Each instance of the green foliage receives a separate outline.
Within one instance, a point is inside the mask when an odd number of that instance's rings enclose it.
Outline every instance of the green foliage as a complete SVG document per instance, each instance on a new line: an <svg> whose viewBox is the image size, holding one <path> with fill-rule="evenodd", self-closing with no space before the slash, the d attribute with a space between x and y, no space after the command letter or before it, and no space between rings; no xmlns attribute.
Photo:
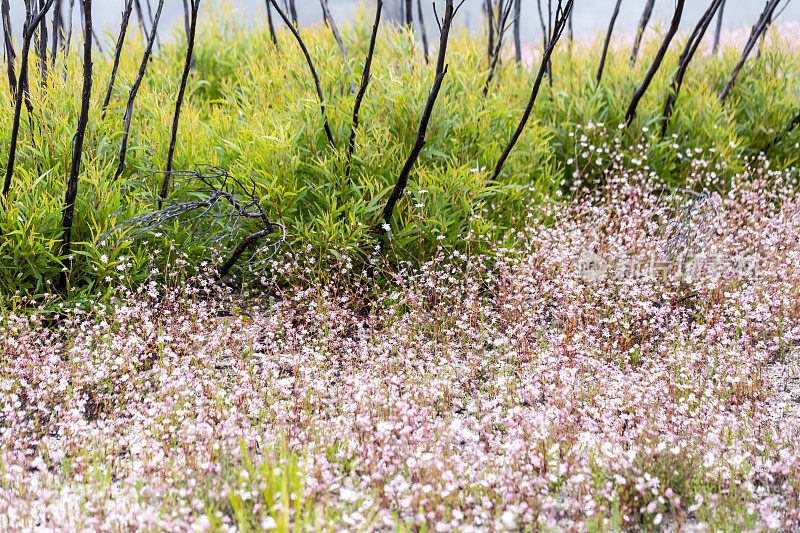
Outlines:
<svg viewBox="0 0 800 533"><path fill-rule="evenodd" d="M423 259L443 241L462 250L472 245L468 235L498 238L523 223L525 210L571 184L581 125L605 123L623 146L649 141L648 165L677 185L686 183L690 161L675 154L700 147L736 167L735 156L755 154L796 115L798 59L790 43L776 34L759 61L749 60L725 106L716 98L740 51L729 47L717 58L699 53L689 70L665 139L653 138L680 47L676 41L641 105L635 123L624 132L615 129L657 46L657 38L644 45L637 65L629 66L626 49L612 49L601 87L594 87L598 39L559 44L553 62L554 80L542 88L531 120L496 183L487 179L525 107L535 71L505 59L498 68L487 100L480 96L486 73L483 42L462 32L454 34L449 50L449 69L428 130L427 142L413 171L407 192L394 211L389 259ZM346 179L344 161L354 99L346 72L329 31L322 25L302 31L318 69L337 148L332 150L325 137L317 97L302 54L287 31L279 32L280 54L275 51L265 26L245 32L231 11L206 21L198 39L194 72L182 115L174 168L190 169L207 164L225 167L232 175L255 180L263 194L262 204L273 220L286 225L289 245L324 271L343 252L361 260L374 249L380 213L412 144L433 74L409 35L383 27L376 49L372 82L364 100L351 177ZM125 101L143 50L142 36L131 31L107 118L101 122L99 106L110 72L108 57L96 58L94 94L78 192L70 282L77 292L97 291L105 276L103 256L133 264L132 281L145 279L155 249L169 244L129 242L120 249L98 243L99 235L127 219L152 209L166 155L176 93L185 50L180 30L152 58L136 103L126 169L119 181L111 180L117 161ZM63 192L80 98L80 59L75 52L53 70L46 90L31 82L34 114L23 116L17 163L0 239L0 291L43 295L66 261L58 257ZM372 14L362 12L355 22L342 28L355 78L361 76ZM776 164L785 168L796 162L797 131L771 150ZM8 154L12 116L0 115L0 154ZM172 241L186 242L181 224L163 230ZM189 186L178 182L171 193L175 199L186 198ZM581 170L581 179L594 179L605 170L593 167ZM0 83L0 106L11 107L7 86ZM193 249L192 260L208 259L207 250Z"/></svg>

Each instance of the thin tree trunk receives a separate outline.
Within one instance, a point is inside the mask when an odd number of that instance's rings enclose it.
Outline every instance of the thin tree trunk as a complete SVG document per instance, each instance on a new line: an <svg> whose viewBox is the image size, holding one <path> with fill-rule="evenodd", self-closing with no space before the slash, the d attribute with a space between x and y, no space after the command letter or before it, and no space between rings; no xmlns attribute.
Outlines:
<svg viewBox="0 0 800 533"><path fill-rule="evenodd" d="M383 7L383 0L377 0L376 12L363 72L360 87L356 96L353 110L351 131L349 136L346 175L349 179L352 166L352 159L355 149L356 134L359 124L359 116L361 105L371 78L371 66L374 54L375 46L380 24L381 15Z"/></svg>
<svg viewBox="0 0 800 533"><path fill-rule="evenodd" d="M358 87L353 79L353 72L349 65L348 54L337 25L329 9L327 0L320 0L320 4L322 8L325 18L328 20L329 26L342 56L344 66L350 80L350 84L352 94L356 94L358 90Z"/></svg>
<svg viewBox="0 0 800 533"><path fill-rule="evenodd" d="M60 273L57 289L62 293L67 287L68 272L71 268L72 261L70 253L74 208L78 190L78 180L81 168L81 159L86 129L87 129L92 86L92 37L93 33L92 22L92 0L81 0L84 25L84 55L82 101L81 110L74 140L70 172L65 193L63 219L62 226L63 230L60 256L66 257L67 267Z"/></svg>
<svg viewBox="0 0 800 533"><path fill-rule="evenodd" d="M147 29L146 22L140 2L140 0L134 0L134 5L139 23L140 28L143 34L146 36L150 34L150 31Z"/></svg>
<svg viewBox="0 0 800 533"><path fill-rule="evenodd" d="M607 31L601 56L596 77L596 83L599 87L602 76L613 31L614 25L619 13L622 0L617 0Z"/></svg>
<svg viewBox="0 0 800 533"><path fill-rule="evenodd" d="M486 98L502 49L504 35L508 28L507 21L511 11L512 5L512 0L507 0L505 5L502 0L497 5L498 16L497 41L493 54L491 66L481 95Z"/></svg>
<svg viewBox="0 0 800 533"><path fill-rule="evenodd" d="M549 62L555 47L563 32L568 20L569 14L573 8L574 0L567 0L566 5L562 7L562 0L559 0L557 5L555 22L552 28L552 35L544 51L538 72L527 104L522 117L517 127L499 159L491 176L491 181L496 181L507 159L522 133L532 112L534 104Z"/></svg>
<svg viewBox="0 0 800 533"><path fill-rule="evenodd" d="M40 82L42 87L46 86L48 70L48 37L47 18L43 16L36 30L36 53L39 59L40 67ZM44 7L44 0L39 0L39 10Z"/></svg>
<svg viewBox="0 0 800 533"><path fill-rule="evenodd" d="M289 9L291 16L292 23L297 29L298 25L298 17L295 4L295 0L289 0Z"/></svg>
<svg viewBox="0 0 800 533"><path fill-rule="evenodd" d="M640 20L638 26L637 32L632 50L631 52L630 61L632 67L636 62L645 30L651 17L655 0L648 0L645 6Z"/></svg>
<svg viewBox="0 0 800 533"><path fill-rule="evenodd" d="M487 60L489 65L491 66L492 56L494 49L495 30L494 29L494 11L492 3L492 0L485 0L485 10L487 18Z"/></svg>
<svg viewBox="0 0 800 533"><path fill-rule="evenodd" d="M690 63L699 46L701 41L717 10L720 6L723 0L712 0L711 4L703 15L690 36L679 59L677 70L670 85L662 116L661 129L661 137L665 135L667 126L681 88L684 77Z"/></svg>
<svg viewBox="0 0 800 533"><path fill-rule="evenodd" d="M328 120L325 101L320 84L316 69L305 44L296 27L291 23L286 14L280 7L275 0L270 0L283 21L297 41L305 57L315 85L321 109L321 113L324 120L324 130L331 146L335 148L335 144Z"/></svg>
<svg viewBox="0 0 800 533"><path fill-rule="evenodd" d="M413 0L405 0L405 20L408 31L413 31Z"/></svg>
<svg viewBox="0 0 800 533"><path fill-rule="evenodd" d="M9 85L10 94L13 102L15 98L17 86L17 79L15 71L15 67L16 55L13 44L13 36L10 18L10 13L9 0L2 0L2 4L0 4L0 15L2 19L4 38L4 45L6 60L6 67Z"/></svg>
<svg viewBox="0 0 800 533"><path fill-rule="evenodd" d="M2 200L4 208L10 188L14 168L21 113L22 102L27 99L25 94L28 69L28 61L31 43L36 28L55 0L48 0L44 7L35 14L30 8L30 4L26 4L26 20L23 30L23 42L21 52L20 72L15 93L15 105L8 159L2 192Z"/></svg>
<svg viewBox="0 0 800 533"><path fill-rule="evenodd" d="M118 38L115 50L112 71L103 102L102 107L102 118L105 119L106 114L114 86L115 80L119 65L121 53L123 48L126 35L133 6L133 0L127 0L122 15L122 19Z"/></svg>
<svg viewBox="0 0 800 533"><path fill-rule="evenodd" d="M719 46L723 20L724 10L726 1L723 0L718 13L716 27L714 37L713 47L712 51L715 56L718 52Z"/></svg>
<svg viewBox="0 0 800 533"><path fill-rule="evenodd" d="M720 101L724 101L730 92L740 71L743 66L761 34L766 28L780 0L768 0L757 22L753 27L749 38L746 44L739 62L738 62L720 96Z"/></svg>
<svg viewBox="0 0 800 533"><path fill-rule="evenodd" d="M513 20L514 27L513 31L515 52L515 59L517 63L520 63L522 58L520 29L521 7L521 0L514 0L514 22Z"/></svg>
<svg viewBox="0 0 800 533"><path fill-rule="evenodd" d="M188 38L186 59L176 103L172 127L170 143L168 151L165 173L160 192L158 204L158 209L161 209L163 200L166 198L169 188L173 165L173 160L176 146L181 109L192 64L199 6L201 0L191 0L191 17Z"/></svg>
<svg viewBox="0 0 800 533"><path fill-rule="evenodd" d="M63 43L63 23L62 0L55 0L54 7L51 53L51 60L52 68L55 68L59 45Z"/></svg>
<svg viewBox="0 0 800 533"><path fill-rule="evenodd" d="M71 41L73 30L73 26L74 0L70 0L68 15L67 19L68 21L68 28L66 41L65 52L66 56L68 56L71 48ZM66 80L66 65L65 63L64 76Z"/></svg>
<svg viewBox="0 0 800 533"><path fill-rule="evenodd" d="M651 82L662 62L665 55L674 36L678 29L684 6L686 0L677 0L676 6L670 26L667 33L663 39L659 49L642 82L634 92L625 115L625 124L629 125L634 119L639 102L646 92Z"/></svg>
<svg viewBox="0 0 800 533"><path fill-rule="evenodd" d="M271 39L277 51L280 52L280 48L278 42L274 26L272 15L272 10L270 0L266 0L266 6L269 30Z"/></svg>
<svg viewBox="0 0 800 533"><path fill-rule="evenodd" d="M426 28L425 24L423 11L422 7L421 0L417 0L418 16L418 23L420 28L421 36L423 47L424 57L426 64L429 64L429 47Z"/></svg>
<svg viewBox="0 0 800 533"><path fill-rule="evenodd" d="M447 48L453 19L457 10L454 6L454 0L446 0L445 11L441 25L440 35L435 77L432 88L429 94L422 114L415 141L410 153L403 166L385 207L382 213L382 217L386 225L390 225L395 205L404 192L411 171L426 143L425 137L430 119L447 70L446 61ZM388 232L383 225L379 225L378 230L381 235L385 236Z"/></svg>
<svg viewBox="0 0 800 533"><path fill-rule="evenodd" d="M123 122L123 131L120 149L118 166L114 176L115 181L121 176L125 166L128 143L132 119L134 103L145 74L151 55L162 10L164 4L164 0L159 0L154 19L154 23L151 29L150 33L137 76L129 92Z"/></svg>

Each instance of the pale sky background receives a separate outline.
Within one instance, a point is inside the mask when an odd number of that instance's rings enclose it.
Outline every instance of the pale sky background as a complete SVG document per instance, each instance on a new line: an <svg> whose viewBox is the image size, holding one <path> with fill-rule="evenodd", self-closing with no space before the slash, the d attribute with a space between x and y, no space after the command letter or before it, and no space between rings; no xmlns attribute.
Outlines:
<svg viewBox="0 0 800 533"><path fill-rule="evenodd" d="M576 34L582 35L595 33L606 28L616 0L575 0L574 26ZM724 24L727 29L738 29L752 26L764 6L764 0L727 0L724 13ZM124 0L94 0L93 13L97 32L109 31L115 36ZM241 10L243 27L265 24L265 0L224 0L229 4ZM528 41L541 39L536 0L522 0L522 39ZM631 31L635 29L646 0L622 0L621 9L614 31ZM371 12L375 3L370 0L328 0L336 21L342 26L361 5ZM474 31L483 22L480 7L484 0L466 0L460 14L461 22ZM303 24L312 24L321 20L320 0L295 0ZM182 0L166 0L161 27L170 29L182 19L183 7ZM694 26L709 2L697 0L687 0L682 22L683 30ZM800 0L783 0L786 7L778 22L795 22L800 20ZM671 14L675 0L656 0L652 22L667 19ZM24 18L24 0L10 0L13 23L19 28ZM209 17L214 15L220 0L202 0L201 17ZM423 7L427 10L426 23L430 35L435 28L430 0L423 0ZM146 13L147 0L140 0ZM150 0L153 9L159 0ZM438 6L443 6L444 0L437 0ZM75 13L77 17L78 8L76 0ZM385 0L387 5L394 0ZM65 5L70 0L62 0Z"/></svg>

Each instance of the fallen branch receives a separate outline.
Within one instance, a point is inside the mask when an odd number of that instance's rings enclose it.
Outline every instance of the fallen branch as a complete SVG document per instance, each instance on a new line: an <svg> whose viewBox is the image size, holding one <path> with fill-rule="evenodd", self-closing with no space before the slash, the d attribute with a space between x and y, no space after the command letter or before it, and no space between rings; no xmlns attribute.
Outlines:
<svg viewBox="0 0 800 533"><path fill-rule="evenodd" d="M204 188L192 189L193 196L206 195L204 199L181 201L166 199L163 206L155 211L126 220L100 235L98 239L101 245L120 232L125 234L120 240L136 240L154 232L162 231L164 225L180 221L182 228L191 232L188 241L178 249L183 250L190 246L201 245L210 250L215 250L231 241L238 243L230 254L217 268L217 278L224 278L249 248L279 229L281 234L279 239L254 251L248 260L248 264L259 264L269 260L285 242L286 231L284 225L272 221L261 206L257 185L254 181L237 179L224 170L216 167L206 167L205 171L172 171L176 181L198 181ZM271 254L265 259L255 262L256 255L271 248ZM254 231L244 226L250 222L259 222L262 226Z"/></svg>

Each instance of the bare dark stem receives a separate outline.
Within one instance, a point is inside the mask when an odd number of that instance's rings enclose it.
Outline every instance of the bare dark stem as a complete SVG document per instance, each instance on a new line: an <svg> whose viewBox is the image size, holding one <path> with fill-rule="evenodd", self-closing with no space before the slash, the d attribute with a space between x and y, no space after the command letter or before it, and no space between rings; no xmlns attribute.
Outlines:
<svg viewBox="0 0 800 533"><path fill-rule="evenodd" d="M325 17L342 56L344 66L350 80L351 92L356 95L358 87L353 79L353 73L349 63L347 51L336 23L329 9L327 0L319 0Z"/></svg>
<svg viewBox="0 0 800 533"><path fill-rule="evenodd" d="M133 6L133 0L127 0L122 15L122 19L118 38L115 50L112 70L110 78L102 105L102 117L104 120L114 86L115 80L119 65L121 53L123 48L126 35Z"/></svg>
<svg viewBox="0 0 800 533"><path fill-rule="evenodd" d="M290 22L285 12L280 7L275 0L270 0L273 6L298 43L304 55L315 85L319 101L324 122L324 130L331 146L335 148L335 144L328 120L325 101L322 91L317 72L306 46L296 27Z"/></svg>
<svg viewBox="0 0 800 533"><path fill-rule="evenodd" d="M280 52L280 48L278 42L275 30L272 16L272 12L270 0L266 0L266 5L268 24L271 39L276 49L276 51Z"/></svg>
<svg viewBox="0 0 800 533"><path fill-rule="evenodd" d="M2 4L0 4L0 15L2 19L4 39L4 44L6 59L6 66L10 92L12 99L14 99L17 87L17 79L15 71L15 67L16 55L13 44L13 36L10 18L10 9L8 0L2 0Z"/></svg>
<svg viewBox="0 0 800 533"><path fill-rule="evenodd" d="M720 38L722 26L725 3L725 0L723 0L718 12L717 20L712 51L715 56L718 51L720 42Z"/></svg>
<svg viewBox="0 0 800 533"><path fill-rule="evenodd" d="M679 59L677 70L670 85L662 116L661 127L661 137L665 135L667 126L675 105L686 72L690 63L718 8L719 8L723 0L712 0L711 4L703 15L691 34Z"/></svg>
<svg viewBox="0 0 800 533"><path fill-rule="evenodd" d="M454 5L454 0L446 0L445 11L441 26L439 45L434 82L421 117L416 139L410 153L403 166L397 181L382 213L382 218L386 224L390 224L395 205L405 190L411 170L425 145L426 141L425 137L430 119L447 70L445 63L448 43L453 20L457 9ZM381 235L386 235L386 229L382 225L377 229Z"/></svg>
<svg viewBox="0 0 800 533"><path fill-rule="evenodd" d="M566 5L562 6L562 0L558 0L552 36L544 52L536 78L527 104L522 117L517 127L497 163L491 177L492 180L496 180L499 176L506 161L522 133L532 112L534 104L540 88L546 70L555 47L563 32L568 20L569 14L573 7L574 0L567 0Z"/></svg>
<svg viewBox="0 0 800 533"><path fill-rule="evenodd" d="M62 0L55 0L54 7L52 36L51 53L51 64L53 68L55 68L59 45L63 45L63 23Z"/></svg>
<svg viewBox="0 0 800 533"><path fill-rule="evenodd" d="M672 40L678 29L684 6L686 0L677 0L677 2L671 23L666 35L665 35L653 61L650 66L642 82L635 90L626 112L625 119L625 124L629 125L634 119L639 102L646 92L652 80L660 66Z"/></svg>
<svg viewBox="0 0 800 533"><path fill-rule="evenodd" d="M632 67L636 62L642 41L643 35L651 17L655 0L647 0L646 4L639 22L635 39L630 58L630 63Z"/></svg>
<svg viewBox="0 0 800 533"><path fill-rule="evenodd" d="M620 10L621 0L617 0L607 31L601 56L596 77L596 83L598 87L601 81L608 50L614 26Z"/></svg>
<svg viewBox="0 0 800 533"><path fill-rule="evenodd" d="M40 82L42 87L46 86L48 70L48 36L47 21L46 17L42 17L36 31L36 35L35 39L36 43L36 53L39 59L40 67ZM39 9L44 8L44 0L39 0Z"/></svg>
<svg viewBox="0 0 800 533"><path fill-rule="evenodd" d="M23 42L21 53L20 73L15 94L15 106L7 167L2 192L3 207L9 192L14 168L19 130L22 102L27 99L25 94L28 69L28 60L32 39L36 28L54 2L49 0L39 11L35 13L28 9L25 24L23 28Z"/></svg>
<svg viewBox="0 0 800 533"><path fill-rule="evenodd" d="M74 140L70 172L65 193L63 219L62 227L63 231L60 255L66 257L67 269L62 269L57 286L58 291L65 291L67 284L67 277L68 271L71 266L70 251L74 209L78 186L78 179L81 167L81 159L86 129L87 129L92 86L92 0L80 0L83 6L84 38L84 55L82 101L80 114Z"/></svg>
<svg viewBox="0 0 800 533"><path fill-rule="evenodd" d="M371 66L374 54L377 35L380 25L381 14L383 6L383 0L377 0L376 12L363 72L360 87L356 96L353 110L351 131L349 138L347 159L346 176L349 178L352 166L352 159L355 149L356 132L359 124L359 114L363 99L370 81L371 71Z"/></svg>
<svg viewBox="0 0 800 533"><path fill-rule="evenodd" d="M418 24L420 28L421 36L423 47L424 57L426 65L429 64L429 47L425 22L422 7L421 0L417 0L418 18Z"/></svg>
<svg viewBox="0 0 800 533"><path fill-rule="evenodd" d="M186 58L176 103L167 158L165 174L160 191L158 206L161 210L162 203L168 192L169 188L177 139L181 110L192 64L199 6L201 0L191 0L191 15Z"/></svg>
<svg viewBox="0 0 800 533"><path fill-rule="evenodd" d="M740 60L735 67L726 85L720 95L720 101L725 101L737 79L739 73L761 34L765 31L772 16L780 1L781 0L768 0L762 13L753 28L741 56Z"/></svg>
<svg viewBox="0 0 800 533"><path fill-rule="evenodd" d="M492 56L494 49L494 41L495 37L494 22L495 17L494 13L494 9L492 4L492 0L485 0L485 10L487 18L487 62L491 67Z"/></svg>
<svg viewBox="0 0 800 533"><path fill-rule="evenodd" d="M155 36L165 0L159 0L159 2L154 19L154 21L136 78L129 92L123 122L123 131L120 149L118 166L114 176L115 181L120 177L125 167L126 157L134 105L137 94L145 75L146 69L149 62L155 40Z"/></svg>
<svg viewBox="0 0 800 533"><path fill-rule="evenodd" d="M521 7L521 0L514 0L514 18L513 23L514 27L513 31L515 52L515 59L517 63L520 63L522 58L520 29Z"/></svg>
<svg viewBox="0 0 800 533"><path fill-rule="evenodd" d="M490 69L482 91L482 96L486 99L491 82L493 78L502 49L503 41L504 36L508 28L508 18L510 14L512 6L512 0L507 0L505 4L501 1L497 4L498 16L500 17L498 21L497 41L493 54Z"/></svg>

